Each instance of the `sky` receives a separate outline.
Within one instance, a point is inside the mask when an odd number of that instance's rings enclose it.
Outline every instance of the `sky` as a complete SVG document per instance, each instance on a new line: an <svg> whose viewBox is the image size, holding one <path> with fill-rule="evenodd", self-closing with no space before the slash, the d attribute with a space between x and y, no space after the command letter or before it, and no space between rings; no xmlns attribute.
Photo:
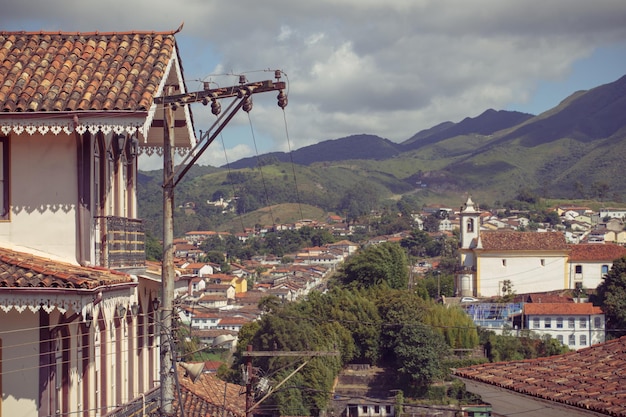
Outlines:
<svg viewBox="0 0 626 417"><path fill-rule="evenodd" d="M203 80L221 87L237 84L242 73L248 81L272 80L276 69L281 70L288 89L289 105L283 110L277 107L275 93L255 94L251 113L239 112L197 163L216 166L273 151L289 151L322 141L358 134L372 134L400 143L416 133L447 121L458 122L467 117L476 117L488 109L520 111L537 115L555 106L572 93L610 83L626 74L626 0L315 0L123 0L1 0L0 31L172 31L184 23L182 31L176 35L188 91L201 90ZM209 107L192 106L197 137L210 128L214 120ZM140 157L140 169L149 170L163 167L159 157Z"/></svg>

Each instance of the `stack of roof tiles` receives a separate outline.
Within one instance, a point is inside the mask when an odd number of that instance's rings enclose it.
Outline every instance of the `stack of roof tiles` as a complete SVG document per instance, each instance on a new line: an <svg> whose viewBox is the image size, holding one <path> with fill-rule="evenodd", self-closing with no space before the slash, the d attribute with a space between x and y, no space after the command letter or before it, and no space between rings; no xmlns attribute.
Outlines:
<svg viewBox="0 0 626 417"><path fill-rule="evenodd" d="M562 355L529 360L483 364L454 370L455 375L465 378L507 389L523 394L613 416L626 416L626 338L625 337Z"/></svg>
<svg viewBox="0 0 626 417"><path fill-rule="evenodd" d="M131 277L126 274L110 270L91 267L86 267L55 261L45 258L0 247L0 287L13 287L67 288L76 289L92 289L102 285L131 282Z"/></svg>
<svg viewBox="0 0 626 417"><path fill-rule="evenodd" d="M175 39L172 33L102 33L24 32L0 32L0 94L1 112L57 112L75 110L106 111L120 110L125 111L145 111L151 106L153 97L165 73L168 62L174 52Z"/></svg>

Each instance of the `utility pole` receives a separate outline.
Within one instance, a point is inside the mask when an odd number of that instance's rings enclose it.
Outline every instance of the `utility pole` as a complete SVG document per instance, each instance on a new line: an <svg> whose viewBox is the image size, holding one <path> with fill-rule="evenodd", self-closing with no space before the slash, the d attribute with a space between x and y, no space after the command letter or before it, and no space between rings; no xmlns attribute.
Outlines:
<svg viewBox="0 0 626 417"><path fill-rule="evenodd" d="M258 406L289 379L302 369L312 357L325 356L339 356L339 351L253 351L251 345L247 345L247 350L241 355L247 358L246 363L246 417L253 417L252 411ZM252 375L253 371L252 364L252 357L307 357L309 358L281 381L262 398L253 405Z"/></svg>
<svg viewBox="0 0 626 417"><path fill-rule="evenodd" d="M287 98L284 92L286 85L281 80L281 71L275 70L276 81L267 81L247 83L244 76L240 76L240 85L213 89L206 88L201 91L171 95L171 87L167 87L164 96L154 98L154 104L163 105L164 116L163 197L163 251L161 286L160 334L160 415L169 417L174 415L173 405L175 388L176 365L173 360L174 336L172 327L175 274L173 260L174 256L173 233L174 191L175 187L185 174L241 108L248 112L252 109L251 95L271 91L279 91L277 98L279 107L284 108L287 104ZM175 137L174 128L175 124L174 113L177 107L201 102L205 105L211 104L212 113L218 117L217 121L200 139L195 147L181 163L178 170L174 172L174 151ZM221 113L221 105L218 100L230 97L234 98L225 115Z"/></svg>
<svg viewBox="0 0 626 417"><path fill-rule="evenodd" d="M160 334L160 373L161 411L164 416L173 416L174 387L175 383L174 374L176 370L173 362L172 343L172 312L174 288L174 269L173 260L174 256L173 235L174 187L171 178L173 170L174 134L174 110L169 106L164 108L164 122L163 185L163 251L161 289ZM168 93L172 87L168 87Z"/></svg>

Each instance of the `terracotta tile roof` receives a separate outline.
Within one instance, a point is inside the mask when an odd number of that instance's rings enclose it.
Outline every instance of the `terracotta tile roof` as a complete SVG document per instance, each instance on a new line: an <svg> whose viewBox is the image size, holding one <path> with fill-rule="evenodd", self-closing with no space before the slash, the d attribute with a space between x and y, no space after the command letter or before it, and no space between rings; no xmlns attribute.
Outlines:
<svg viewBox="0 0 626 417"><path fill-rule="evenodd" d="M614 416L626 416L626 393L624 389L626 370L626 337L617 339L561 355L529 360L483 364L454 370L455 375L535 397Z"/></svg>
<svg viewBox="0 0 626 417"><path fill-rule="evenodd" d="M202 373L198 378L195 383L187 376L184 369L178 365L178 378L182 393L183 405L186 417L229 416L244 417L246 408L245 403L245 387L224 382L213 375L209 373ZM176 410L180 405L177 397L174 404Z"/></svg>
<svg viewBox="0 0 626 417"><path fill-rule="evenodd" d="M132 278L126 274L110 270L90 267L85 267L52 260L45 258L0 247L0 288L32 287L49 288L92 289L100 286L119 283L132 282Z"/></svg>
<svg viewBox="0 0 626 417"><path fill-rule="evenodd" d="M169 61L175 51L175 38L172 32L77 33L73 32L0 32L0 112L50 112L83 111L144 111L148 110L163 78Z"/></svg>
<svg viewBox="0 0 626 417"><path fill-rule="evenodd" d="M602 261L611 262L626 255L626 248L616 244L607 243L601 244L582 244L570 245L570 261Z"/></svg>
<svg viewBox="0 0 626 417"><path fill-rule="evenodd" d="M524 304L524 312L528 315L592 315L603 314L602 309L601 308L590 303L575 303L528 303Z"/></svg>
<svg viewBox="0 0 626 417"><path fill-rule="evenodd" d="M480 237L483 249L490 250L502 250L506 251L513 250L517 251L526 250L559 250L566 251L568 247L564 234L556 232L544 232L546 233L532 232L498 231L484 231Z"/></svg>

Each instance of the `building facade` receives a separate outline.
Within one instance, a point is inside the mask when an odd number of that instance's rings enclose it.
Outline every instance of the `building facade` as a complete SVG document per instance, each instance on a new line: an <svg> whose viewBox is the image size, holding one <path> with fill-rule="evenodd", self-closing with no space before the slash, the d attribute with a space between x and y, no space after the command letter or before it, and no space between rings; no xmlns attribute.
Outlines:
<svg viewBox="0 0 626 417"><path fill-rule="evenodd" d="M1 32L0 55L4 58L0 75L0 280L0 416L104 416L123 404L149 398L159 383L159 338L157 328L159 309L160 281L146 273L143 227L137 216L137 156L144 152L151 153L163 148L163 114L152 101L167 90L178 92L185 90L174 32L119 33ZM175 147L189 148L195 140L188 107L182 105L174 114ZM154 410L155 402L147 401Z"/></svg>

